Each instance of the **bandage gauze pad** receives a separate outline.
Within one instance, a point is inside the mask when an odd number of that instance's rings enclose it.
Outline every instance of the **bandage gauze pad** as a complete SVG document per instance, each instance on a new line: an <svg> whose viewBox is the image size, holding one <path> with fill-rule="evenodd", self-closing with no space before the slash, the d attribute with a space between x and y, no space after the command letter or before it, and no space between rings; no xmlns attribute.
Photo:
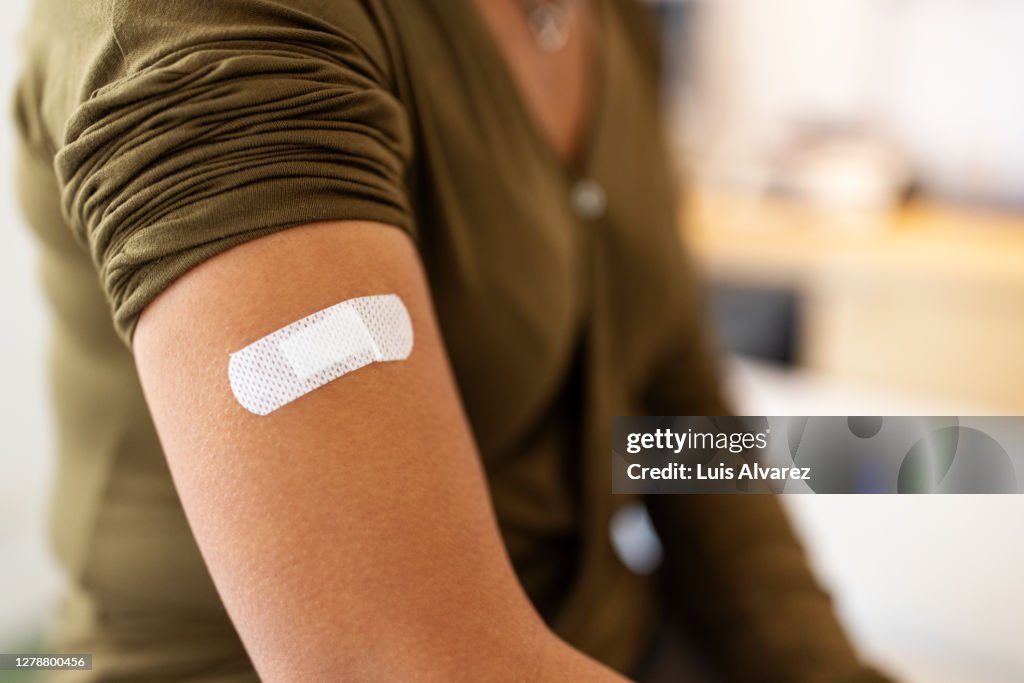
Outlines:
<svg viewBox="0 0 1024 683"><path fill-rule="evenodd" d="M240 404L252 413L266 415L331 381L374 362L394 361L407 359L413 347L413 331L407 309L399 296L388 294L350 299L312 314L274 332L230 355L228 373L232 392Z"/></svg>

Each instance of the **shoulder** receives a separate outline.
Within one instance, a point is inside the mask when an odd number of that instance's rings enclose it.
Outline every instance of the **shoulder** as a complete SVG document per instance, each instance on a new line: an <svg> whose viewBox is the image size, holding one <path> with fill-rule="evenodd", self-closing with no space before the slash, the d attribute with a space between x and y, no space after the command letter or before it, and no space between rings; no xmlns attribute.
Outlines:
<svg viewBox="0 0 1024 683"><path fill-rule="evenodd" d="M50 157L63 143L65 125L77 108L107 86L138 73L163 66L181 68L180 60L195 51L241 48L257 53L283 46L290 51L304 51L312 57L343 61L347 69L365 74L368 79L380 84L394 83L395 25L385 0L233 0L229 3L197 0L36 0L22 37L22 70L14 96L16 120L22 137L34 148L49 150Z"/></svg>
<svg viewBox="0 0 1024 683"><path fill-rule="evenodd" d="M376 0L230 0L89 0L88 28L74 33L74 46L39 48L36 85L61 95L59 103L47 93L24 100L22 119L43 111L66 225L92 256L119 331L127 341L141 311L154 296L188 270L219 253L277 231L324 219L372 221L414 230L404 180L414 144L408 114L394 91L386 25ZM74 3L41 0L52 8ZM55 24L64 20L51 13L43 18Z"/></svg>
<svg viewBox="0 0 1024 683"><path fill-rule="evenodd" d="M312 52L324 50L323 56L330 56L330 49L349 62L361 61L381 73L389 72L386 34L392 33L392 24L380 0L233 0L229 2L210 2L206 0L179 0L173 3L150 0L110 0L109 17L111 30L120 48L129 71L143 69L184 50L220 44L263 46L277 44L302 46Z"/></svg>

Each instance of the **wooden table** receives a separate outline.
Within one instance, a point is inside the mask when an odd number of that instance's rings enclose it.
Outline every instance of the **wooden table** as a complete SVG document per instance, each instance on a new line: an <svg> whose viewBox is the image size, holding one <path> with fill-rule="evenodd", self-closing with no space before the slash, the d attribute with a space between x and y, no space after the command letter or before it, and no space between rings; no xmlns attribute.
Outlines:
<svg viewBox="0 0 1024 683"><path fill-rule="evenodd" d="M800 362L828 377L984 407L991 413L1024 414L1024 216L917 201L897 211L843 211L780 198L762 198L704 189L690 192L681 219L683 237L711 281L738 285L793 288L801 298Z"/></svg>

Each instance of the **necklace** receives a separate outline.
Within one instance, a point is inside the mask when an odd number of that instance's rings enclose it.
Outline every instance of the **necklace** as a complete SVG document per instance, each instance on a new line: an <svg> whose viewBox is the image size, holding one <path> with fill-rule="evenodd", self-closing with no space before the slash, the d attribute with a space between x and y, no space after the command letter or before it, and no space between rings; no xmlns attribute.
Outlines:
<svg viewBox="0 0 1024 683"><path fill-rule="evenodd" d="M572 15L580 0L518 0L526 16L527 23L536 44L543 52L556 53L563 49L568 42L570 34Z"/></svg>

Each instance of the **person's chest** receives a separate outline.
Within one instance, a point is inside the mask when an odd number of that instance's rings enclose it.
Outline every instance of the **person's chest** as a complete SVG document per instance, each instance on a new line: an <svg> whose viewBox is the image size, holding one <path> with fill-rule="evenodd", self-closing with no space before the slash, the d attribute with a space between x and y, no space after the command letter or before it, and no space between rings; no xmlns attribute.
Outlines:
<svg viewBox="0 0 1024 683"><path fill-rule="evenodd" d="M613 321L618 330L609 341L628 375L640 377L652 360L665 310L680 280L673 183L660 128L658 83L630 46L631 37L616 22L609 2L594 2L602 23L599 62L583 95L589 99L568 159L551 129L545 127L523 83L531 75L510 62L470 3L439 0L401 11L399 25L411 118L416 140L416 163L410 180L421 250L449 355L483 453L506 449L558 394L575 355L592 330L594 316ZM569 97L556 104L571 115L580 105Z"/></svg>
<svg viewBox="0 0 1024 683"><path fill-rule="evenodd" d="M505 68L508 84L515 89L524 114L537 129L538 136L564 165L573 166L586 143L586 136L595 106L596 87L602 67L603 24L597 3L591 0L466 0L468 19L471 24L477 24L493 48L491 56L500 60Z"/></svg>

